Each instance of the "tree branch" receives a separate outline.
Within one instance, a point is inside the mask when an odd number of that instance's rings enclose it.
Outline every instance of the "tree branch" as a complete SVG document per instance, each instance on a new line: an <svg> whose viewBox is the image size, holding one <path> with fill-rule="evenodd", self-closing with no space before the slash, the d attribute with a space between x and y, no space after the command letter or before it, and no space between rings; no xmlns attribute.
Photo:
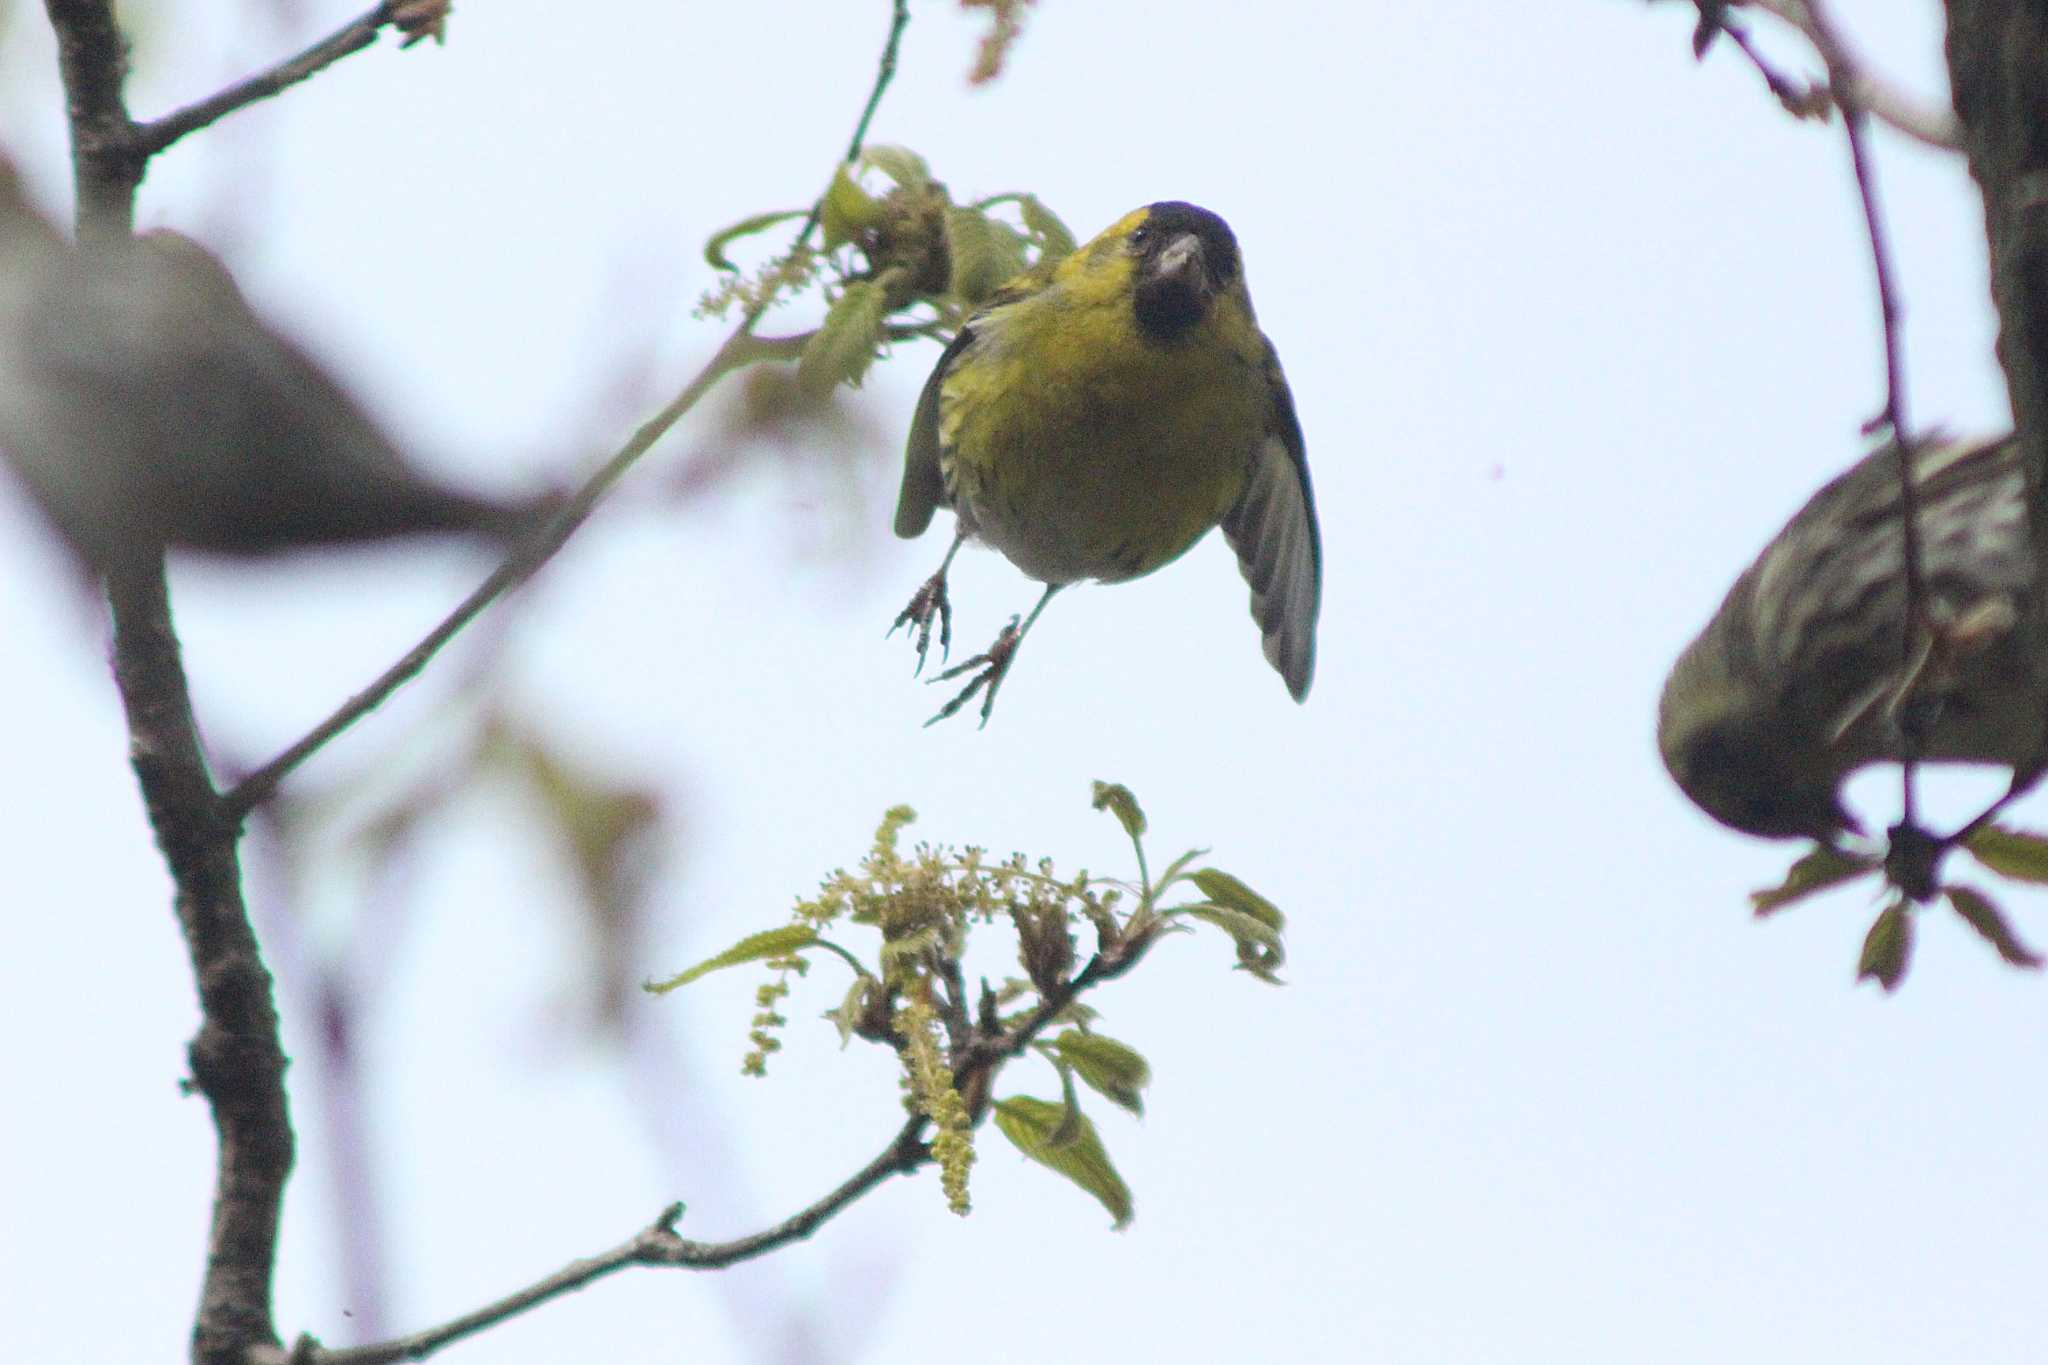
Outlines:
<svg viewBox="0 0 2048 1365"><path fill-rule="evenodd" d="M222 799L225 812L236 821L269 796L292 770L418 675L453 638L494 603L536 573L584 523L609 489L725 375L782 350L776 343L758 341L747 329L751 322L735 332L671 403L637 429L621 449L583 483L548 523L520 547L413 648L290 747L233 786Z"/></svg>
<svg viewBox="0 0 2048 1365"><path fill-rule="evenodd" d="M127 111L123 90L127 71L127 44L115 21L110 0L46 0L46 10L57 39L60 73L66 95L68 123L72 145L77 227L81 237L122 238L133 232L133 194L140 181L146 159L133 154L133 123Z"/></svg>
<svg viewBox="0 0 2048 1365"><path fill-rule="evenodd" d="M277 95L348 56L373 45L381 28L392 21L391 4L384 2L292 58L226 88L212 96L131 128L133 154L143 158L156 154L188 134L197 131L250 104Z"/></svg>
<svg viewBox="0 0 2048 1365"><path fill-rule="evenodd" d="M130 732L131 758L150 822L175 884L174 904L199 992L201 1025L188 1050L193 1084L210 1105L219 1143L211 1231L193 1338L193 1358L203 1364L240 1362L250 1347L276 1343L270 1290L282 1196L295 1154L283 1080L285 1066L270 979L243 902L233 823L223 818L200 748L170 612L161 556L118 564L107 578L114 625L114 669Z"/></svg>
<svg viewBox="0 0 2048 1365"><path fill-rule="evenodd" d="M386 1342L329 1351L311 1337L301 1338L288 1356L288 1365L379 1365L422 1360L455 1342L633 1266L715 1270L763 1255L813 1235L825 1222L894 1175L912 1173L932 1159L923 1137L929 1119L919 1114L907 1120L875 1157L827 1194L790 1217L759 1232L727 1242L709 1243L682 1238L674 1231L685 1206L673 1203L648 1227L609 1251L575 1261L529 1286L447 1323ZM962 1096L972 1096L971 1121L978 1126L989 1110L995 1074L1024 1050L1086 991L1131 969L1159 938L1157 924L1095 954L1082 970L1052 992L1015 1028L989 1035L977 1027L954 1050L953 1079Z"/></svg>
<svg viewBox="0 0 2048 1365"><path fill-rule="evenodd" d="M2036 563L2036 589L2029 610L2033 631L2048 630L2048 8L2021 0L1948 0L1947 58L1951 87L1969 166L1984 199L1992 297L1999 318L1997 356L2004 369L2029 496L2030 539ZM2045 751L2015 771L2007 802L2039 782L2048 755Z"/></svg>
<svg viewBox="0 0 2048 1365"><path fill-rule="evenodd" d="M1907 425L1900 328L1903 315L1867 138L1868 111L1861 101L1863 84L1856 61L1845 45L1823 0L1804 0L1805 28L1827 68L1830 90L1841 112L1866 226L1880 310L1886 391L1882 414L1865 428L1885 430L1893 445L1898 467L1905 609L1901 630L1902 676L1910 677L1929 628L1923 554L1914 463L1918 442ZM1916 762L1924 746L1923 727L1909 719L1916 713L1909 707L1902 714L1902 828L1917 829Z"/></svg>
<svg viewBox="0 0 2048 1365"><path fill-rule="evenodd" d="M328 1350L303 1337L288 1357L292 1365L389 1365L393 1362L422 1360L450 1345L624 1269L635 1266L717 1269L760 1256L813 1234L824 1222L891 1176L913 1171L930 1159L920 1138L926 1120L919 1117L908 1120L879 1154L830 1193L784 1221L751 1236L724 1243L697 1242L679 1236L674 1229L685 1209L681 1202L668 1207L648 1227L609 1251L571 1262L560 1271L473 1312L421 1332L362 1347Z"/></svg>
<svg viewBox="0 0 2048 1365"><path fill-rule="evenodd" d="M1819 49L1824 42L1832 42L1838 54L1848 58L1849 79L1836 86L1838 97L1845 96L1880 121L1926 145L1947 150L1960 150L1963 145L1962 127L1949 111L1924 105L1867 69L1834 38L1822 36L1829 27L1824 18L1816 19L1813 6L1803 0L1739 0L1767 12L1802 33Z"/></svg>
<svg viewBox="0 0 2048 1365"><path fill-rule="evenodd" d="M292 770L418 675L430 660L475 618L542 567L583 523L609 489L725 375L764 359L796 357L807 337L759 338L753 332L773 300L772 295L756 302L716 353L668 406L640 427L616 454L590 476L535 539L521 547L410 651L283 752L235 785L224 797L225 810L236 820L269 796ZM843 160L857 159L880 100L894 77L901 40L909 19L908 0L892 0L890 25L874 81ZM819 224L823 199L816 200L789 248L792 255L805 249Z"/></svg>

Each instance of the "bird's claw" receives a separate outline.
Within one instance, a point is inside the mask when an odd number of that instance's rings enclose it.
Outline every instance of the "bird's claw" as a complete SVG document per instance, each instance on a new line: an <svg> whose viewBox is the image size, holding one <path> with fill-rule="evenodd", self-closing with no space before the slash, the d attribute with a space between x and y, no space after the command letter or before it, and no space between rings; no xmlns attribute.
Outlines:
<svg viewBox="0 0 2048 1365"><path fill-rule="evenodd" d="M927 728L958 713L978 693L983 694L979 728L984 728L988 722L997 692L1006 675L1021 636L1018 617L1013 616L986 651L940 673L928 681L935 683L952 680L978 668L979 670L966 686L924 724Z"/></svg>
<svg viewBox="0 0 2048 1365"><path fill-rule="evenodd" d="M950 654L950 631L951 609L943 568L923 584L895 620L887 634L892 635L907 624L912 626L917 656L914 676L921 674L926 661L935 616L939 624L942 664Z"/></svg>

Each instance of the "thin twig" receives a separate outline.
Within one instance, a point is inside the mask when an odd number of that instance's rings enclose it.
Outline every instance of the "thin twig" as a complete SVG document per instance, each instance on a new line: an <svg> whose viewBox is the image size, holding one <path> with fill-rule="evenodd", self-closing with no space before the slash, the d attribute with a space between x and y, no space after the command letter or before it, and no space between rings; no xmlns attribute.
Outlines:
<svg viewBox="0 0 2048 1365"><path fill-rule="evenodd" d="M648 421L570 497L542 529L522 545L414 647L294 744L233 786L222 799L228 817L238 819L273 792L281 780L307 758L385 700L401 686L419 674L450 640L498 599L536 573L586 520L606 491L725 375L760 358L761 346L744 331L735 332L672 402Z"/></svg>
<svg viewBox="0 0 2048 1365"><path fill-rule="evenodd" d="M291 1352L292 1365L390 1365L394 1362L423 1360L441 1349L631 1266L708 1270L726 1267L809 1237L832 1216L892 1176L913 1171L930 1159L920 1137L925 1121L920 1117L907 1120L881 1152L834 1190L786 1220L751 1236L724 1243L698 1242L678 1236L674 1227L683 1214L683 1204L672 1204L641 1232L606 1252L572 1262L559 1271L479 1309L435 1327L384 1342L330 1351L305 1338Z"/></svg>
<svg viewBox="0 0 2048 1365"><path fill-rule="evenodd" d="M1837 80L1831 64L1831 79L1839 101L1854 103L1880 121L1930 147L1953 151L1962 150L1962 127L1952 111L1922 104L1871 72L1844 47L1824 16L1815 17L1815 6L1806 0L1741 0L1767 12L1804 34L1818 48L1830 42L1837 53L1847 59L1847 80Z"/></svg>
<svg viewBox="0 0 2048 1365"><path fill-rule="evenodd" d="M1825 89L1785 76L1760 50L1744 25L1729 21L1724 10L1703 10L1702 25L1712 25L1701 30L1710 34L1717 29L1728 36L1762 76L1768 88L1786 110L1798 118L1825 118L1832 106L1831 98Z"/></svg>
<svg viewBox="0 0 2048 1365"><path fill-rule="evenodd" d="M929 1119L918 1114L906 1120L878 1154L829 1193L783 1221L745 1237L715 1244L682 1238L674 1231L684 1205L673 1204L638 1234L604 1253L575 1261L535 1283L447 1323L386 1342L330 1351L303 1337L290 1354L289 1365L379 1365L422 1360L446 1346L632 1266L712 1270L756 1258L813 1235L825 1222L894 1175L911 1173L933 1160L923 1137ZM969 1120L978 1125L989 1111L994 1075L1011 1059L1021 1054L1086 991L1127 971L1143 958L1158 934L1137 934L1096 954L1080 972L1048 994L1023 1022L992 1037L976 1034L957 1049L952 1072L959 1093L974 1097Z"/></svg>
<svg viewBox="0 0 2048 1365"><path fill-rule="evenodd" d="M234 786L223 799L227 812L236 819L266 798L289 772L421 672L429 661L475 618L546 563L588 517L602 496L725 375L763 359L790 356L805 338L756 338L752 332L773 301L772 295L755 301L717 352L669 405L637 430L629 441L588 479L535 538L521 547L411 650L282 753ZM908 22L908 0L892 0L892 17L877 73L844 159L850 163L859 156L880 100L893 78L902 35ZM792 255L805 249L818 226L824 201L816 200L789 248Z"/></svg>
<svg viewBox="0 0 2048 1365"><path fill-rule="evenodd" d="M275 96L346 57L373 45L381 28L391 21L389 3L374 8L299 54L271 68L236 83L207 98L135 127L133 134L133 151L145 158L160 152L181 138L255 102Z"/></svg>
<svg viewBox="0 0 2048 1365"><path fill-rule="evenodd" d="M1867 229L1881 314L1886 385L1885 403L1877 425L1887 430L1898 460L1903 571L1906 605L1902 627L1902 658L1909 668L1918 654L1926 629L1926 592L1918 492L1913 464L1918 445L1907 424L1901 338L1902 307L1897 290L1873 163L1867 144L1868 111L1862 103L1856 63L1836 31L1824 0L1805 0L1806 29L1828 70L1830 87L1841 111ZM1917 828L1915 769L1924 738L1918 726L1909 722L1901 725L1903 745L1901 826Z"/></svg>

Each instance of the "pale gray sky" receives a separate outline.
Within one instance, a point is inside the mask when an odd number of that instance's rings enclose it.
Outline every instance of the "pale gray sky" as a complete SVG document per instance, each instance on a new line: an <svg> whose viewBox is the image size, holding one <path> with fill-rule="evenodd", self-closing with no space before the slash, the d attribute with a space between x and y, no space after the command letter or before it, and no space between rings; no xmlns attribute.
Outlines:
<svg viewBox="0 0 2048 1365"><path fill-rule="evenodd" d="M1839 129L1791 122L1731 49L1692 64L1687 5L1276 3L1042 6L1000 84L965 88L976 25L922 3L874 137L917 147L960 196L1033 189L1085 237L1140 202L1185 197L1228 217L1299 401L1327 544L1320 673L1302 708L1263 664L1234 564L1218 541L1141 584L1064 595L1035 632L989 729L918 727L935 702L883 629L944 548L888 537L897 447L935 348L905 346L870 379L866 521L847 533L828 476L773 466L678 512L658 498L692 441L673 441L510 611L504 692L573 753L671 793L684 819L643 975L663 974L771 922L905 800L928 838L1024 847L1107 873L1127 867L1114 824L1086 807L1090 778L1126 781L1149 808L1157 857L1198 842L1291 915L1285 989L1230 974L1223 940L1183 938L1095 1003L1156 1068L1145 1121L1097 1116L1139 1206L1130 1230L987 1135L968 1221L947 1215L931 1174L883 1188L807 1243L722 1277L633 1271L448 1354L447 1360L899 1361L963 1352L989 1359L1466 1362L2037 1361L2047 1199L2030 1146L2048 1114L2033 1084L2043 985L1937 914L1896 999L1850 983L1869 900L1858 890L1754 924L1743 899L1792 856L1713 827L1666 782L1649 736L1661 674L1739 570L1813 487L1851 461L1882 388L1868 261ZM664 398L720 335L689 315L710 230L819 188L868 85L886 4L612 5L598 24L528 0L464 6L444 51L372 52L168 155L145 184L140 215L216 243L255 296L455 476L516 486L560 476L620 434L600 390L649 345ZM426 909L389 945L369 1064L399 1329L443 1318L625 1237L678 1197L694 1237L740 1235L809 1201L870 1156L896 1123L889 1067L804 1020L838 1000L829 971L798 988L787 1049L767 1085L736 1075L754 978L739 972L644 1008L679 1040L682 1150L649 1141L639 1077L559 1015L576 950L556 865L507 798L469 802L407 888ZM16 1288L0 1355L47 1362L166 1358L190 1329L213 1155L204 1109L176 1093L193 994L131 779L97 623L12 493L0 498L0 637L8 641L10 950L0 956L0 1034L15 1040L0 1276ZM208 735L234 756L275 750L399 652L488 566L458 550L241 572L181 570L179 617ZM1913 414L1971 432L2003 422L1977 202L1961 162L1884 138L1879 148L1905 294ZM286 1206L280 1321L349 1340L313 1067L293 1069L303 1157ZM143 113L208 90L353 12L314 5L316 30L232 36L185 14L145 30L135 94ZM53 205L63 191L62 126L42 15L23 5L0 56L4 141ZM1876 62L1930 97L1940 91L1938 5L1875 0L1843 15ZM464 671L459 648L421 685L305 770L302 791L378 762ZM974 646L1035 594L998 556L957 566L958 643ZM307 1003L283 954L290 1047L306 1057ZM254 888L275 925L276 875L253 849ZM2023 935L2048 943L2037 904L2008 896ZM354 891L331 881L314 900L341 918Z"/></svg>

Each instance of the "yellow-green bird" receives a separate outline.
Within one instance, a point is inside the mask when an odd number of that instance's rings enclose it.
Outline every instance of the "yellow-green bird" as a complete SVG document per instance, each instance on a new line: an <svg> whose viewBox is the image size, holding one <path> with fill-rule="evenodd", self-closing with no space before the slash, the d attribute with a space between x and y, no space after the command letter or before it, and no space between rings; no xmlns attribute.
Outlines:
<svg viewBox="0 0 2048 1365"><path fill-rule="evenodd" d="M943 649L951 642L946 573L962 542L979 538L1047 587L1021 627L1014 618L987 651L939 677L981 671L932 721L949 717L984 688L983 724L1022 638L1060 588L1085 580L1121 583L1161 569L1220 524L1251 587L1251 605L1267 658L1299 701L1312 680L1321 573L1320 542L1301 430L1274 348L1256 322L1235 237L1221 216L1184 202L1159 202L1129 213L1081 249L1013 280L961 327L923 389L910 431L894 530L905 539L923 534L941 505L956 513L956 537L942 564L896 621L915 628L921 668L936 615Z"/></svg>

